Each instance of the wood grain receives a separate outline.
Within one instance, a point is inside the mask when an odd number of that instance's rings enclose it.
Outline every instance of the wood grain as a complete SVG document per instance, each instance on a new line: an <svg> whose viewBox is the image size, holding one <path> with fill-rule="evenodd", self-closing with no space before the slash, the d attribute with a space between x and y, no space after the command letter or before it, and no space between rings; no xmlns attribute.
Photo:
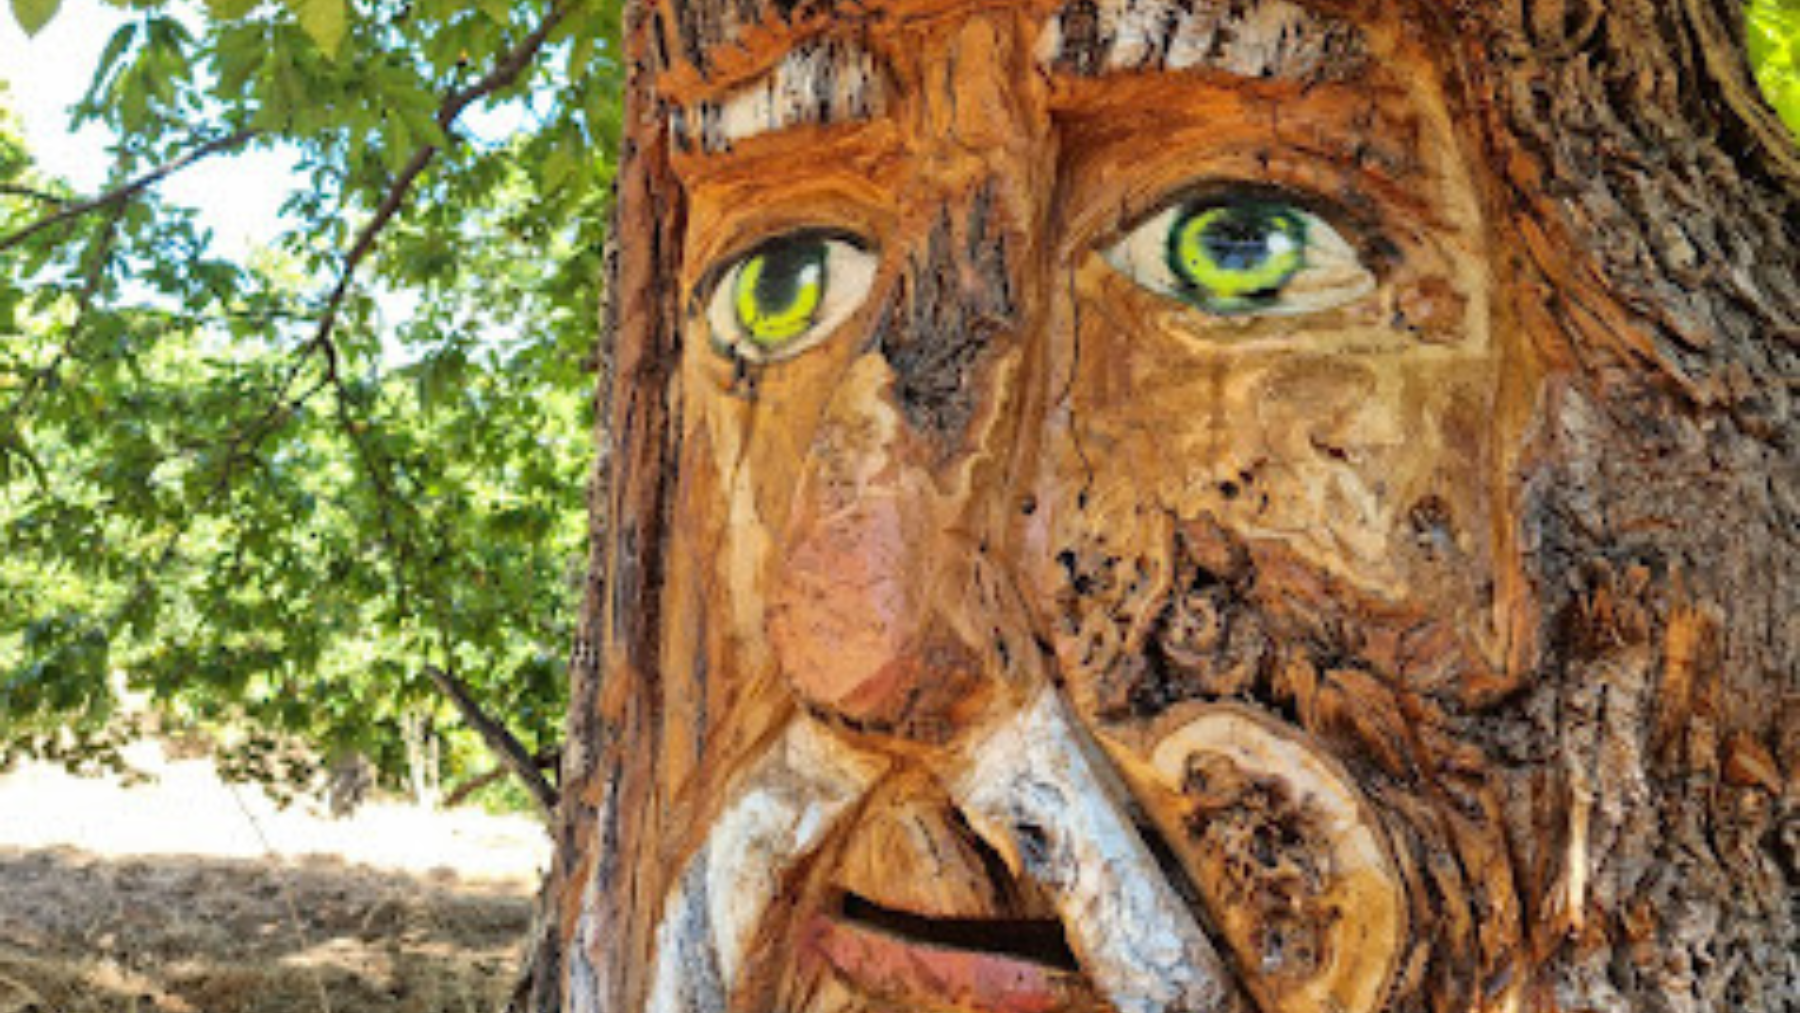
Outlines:
<svg viewBox="0 0 1800 1013"><path fill-rule="evenodd" d="M578 638L551 904L518 1010L748 1010L1012 1010L1785 1010L1800 987L1800 487L1800 158L1750 81L1736 0L1544 0L1486 3L1255 0L646 0L629 6L626 150L619 177L603 480L594 501L595 554ZM1340 233L1375 282L1353 300L1308 315L1218 315L1125 276L1104 252L1162 210L1225 199L1290 204ZM878 262L868 294L838 331L787 361L758 365L724 355L698 306L722 272L763 242L814 228L853 239ZM817 770L770 764L795 740L819 743Z"/></svg>

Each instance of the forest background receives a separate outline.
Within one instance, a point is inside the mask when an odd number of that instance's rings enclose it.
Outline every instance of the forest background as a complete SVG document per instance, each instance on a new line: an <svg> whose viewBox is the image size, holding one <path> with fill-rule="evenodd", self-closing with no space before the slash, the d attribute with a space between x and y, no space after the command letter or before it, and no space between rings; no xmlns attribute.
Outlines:
<svg viewBox="0 0 1800 1013"><path fill-rule="evenodd" d="M565 699L565 659L585 571L586 487L606 462L591 406L606 377L599 335L610 184L620 122L619 0L119 0L121 15L67 124L105 132L110 162L101 185L85 191L39 168L0 89L0 771L25 758L54 759L77 769L119 768L121 746L148 728L218 741L225 773L289 793L319 790L349 761L420 795L481 783L489 805L549 809ZM278 191L281 213L273 232L246 246L220 243L204 211L169 197L168 180L252 153L275 154L295 168L285 176L247 172L235 185ZM1745 41L1770 101L1800 136L1800 0L1752 0ZM9 0L19 27L35 34L57 17L60 0Z"/></svg>

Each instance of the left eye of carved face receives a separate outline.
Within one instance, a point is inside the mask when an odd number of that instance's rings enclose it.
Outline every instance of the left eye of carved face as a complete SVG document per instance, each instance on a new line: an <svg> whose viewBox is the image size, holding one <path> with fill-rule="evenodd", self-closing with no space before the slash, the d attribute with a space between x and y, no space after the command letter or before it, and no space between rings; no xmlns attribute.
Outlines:
<svg viewBox="0 0 1800 1013"><path fill-rule="evenodd" d="M1271 316L1313 313L1350 303L1373 290L1376 280L1347 241L1324 220L1293 205L1278 201L1229 198L1186 202L1165 209L1138 226L1102 254L1110 265L1149 291L1180 300L1214 316Z"/></svg>
<svg viewBox="0 0 1800 1013"><path fill-rule="evenodd" d="M705 313L714 345L722 354L752 362L774 362L794 356L824 340L862 304L872 284L877 258L846 240L816 233L784 235L764 243L725 267L707 298Z"/></svg>

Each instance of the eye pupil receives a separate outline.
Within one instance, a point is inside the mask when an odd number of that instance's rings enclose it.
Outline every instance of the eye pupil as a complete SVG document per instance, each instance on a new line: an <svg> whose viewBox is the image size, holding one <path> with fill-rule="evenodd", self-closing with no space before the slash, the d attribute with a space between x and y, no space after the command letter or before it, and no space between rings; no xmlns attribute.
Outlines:
<svg viewBox="0 0 1800 1013"><path fill-rule="evenodd" d="M1230 271L1248 271L1256 269L1293 246L1288 236L1276 230L1272 221L1264 216L1232 215L1215 212L1203 226L1200 237L1201 242L1215 264Z"/></svg>
<svg viewBox="0 0 1800 1013"><path fill-rule="evenodd" d="M786 239L767 246L747 259L738 272L733 292L737 323L746 338L765 346L787 342L805 333L813 324L824 297L827 280L825 243L817 238Z"/></svg>
<svg viewBox="0 0 1800 1013"><path fill-rule="evenodd" d="M1229 313L1266 306L1305 265L1305 230L1302 218L1287 206L1247 203L1196 207L1178 218L1168 233L1168 265L1187 296L1212 311Z"/></svg>

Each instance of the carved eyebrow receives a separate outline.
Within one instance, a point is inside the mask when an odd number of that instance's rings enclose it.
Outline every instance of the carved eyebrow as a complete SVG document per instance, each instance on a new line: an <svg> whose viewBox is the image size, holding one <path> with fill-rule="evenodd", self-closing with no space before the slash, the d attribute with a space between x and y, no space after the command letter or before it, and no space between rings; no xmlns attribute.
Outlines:
<svg viewBox="0 0 1800 1013"><path fill-rule="evenodd" d="M1048 21L1037 45L1038 63L1053 72L1083 77L1135 71L1217 71L1241 77L1320 83L1360 76L1366 64L1367 48L1362 28L1344 19L1321 13L1287 0L1074 0Z"/></svg>
<svg viewBox="0 0 1800 1013"><path fill-rule="evenodd" d="M815 39L796 46L772 69L718 100L703 100L673 108L670 121L671 136L678 150L686 152L721 153L750 138L807 125L822 125L871 119L884 113L887 96L877 60L865 48L845 40Z"/></svg>

